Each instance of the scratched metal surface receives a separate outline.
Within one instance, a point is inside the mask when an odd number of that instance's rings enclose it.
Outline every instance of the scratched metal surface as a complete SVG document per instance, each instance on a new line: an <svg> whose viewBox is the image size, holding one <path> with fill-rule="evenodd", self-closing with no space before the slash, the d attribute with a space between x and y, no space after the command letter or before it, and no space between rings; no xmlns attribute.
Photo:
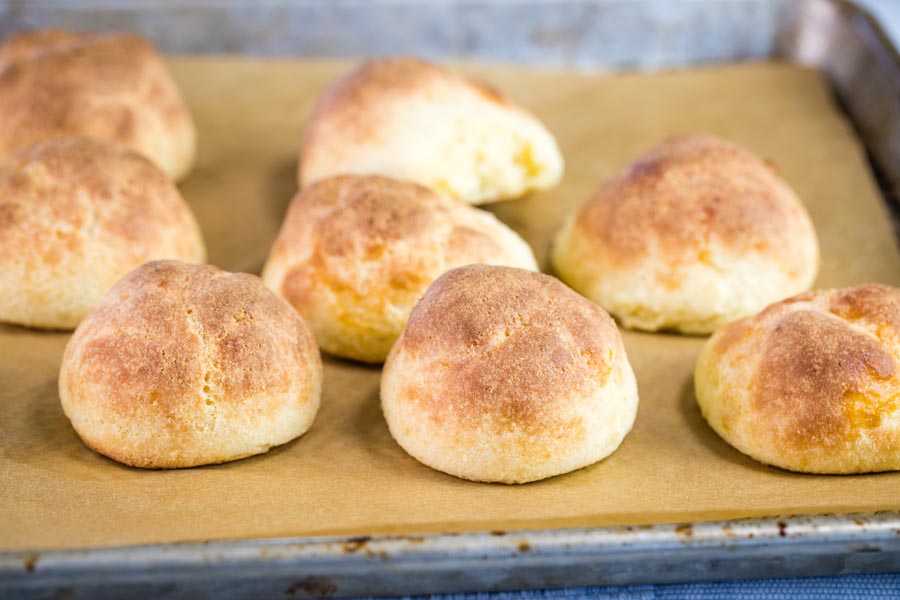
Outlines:
<svg viewBox="0 0 900 600"><path fill-rule="evenodd" d="M263 540L185 544L0 556L0 579L9 599L38 596L105 598L264 598L353 596L522 589L753 578L896 571L900 566L900 522L896 513L868 515L822 516L654 526L397 537Z"/></svg>
<svg viewBox="0 0 900 600"><path fill-rule="evenodd" d="M826 73L870 153L888 202L894 206L900 193L900 57L876 21L850 3L837 0L505 0L262 0L251 4L235 0L86 0L0 0L0 36L24 28L55 26L77 29L139 31L168 53L232 53L286 56L351 56L410 53L439 58L498 60L597 69L655 69L712 63L779 58L816 67ZM0 554L0 598L40 597L265 598L346 596L500 590L610 584L663 583L727 579L900 571L900 512L871 515L834 515L655 526L395 537L246 540L60 552Z"/></svg>

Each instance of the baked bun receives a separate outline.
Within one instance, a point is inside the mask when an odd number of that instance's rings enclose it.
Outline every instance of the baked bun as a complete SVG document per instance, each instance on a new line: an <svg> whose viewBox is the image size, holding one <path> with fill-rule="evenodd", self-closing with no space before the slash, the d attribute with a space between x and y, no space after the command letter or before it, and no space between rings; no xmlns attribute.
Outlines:
<svg viewBox="0 0 900 600"><path fill-rule="evenodd" d="M772 302L808 289L817 274L820 257L814 228L803 205L773 167L740 146L706 135L684 135L671 138L648 153L622 174L604 184L584 206L568 218L556 238L551 256L555 271L565 282L618 317L626 327L648 330L670 329L693 334L710 333L727 322L757 312Z"/></svg>
<svg viewBox="0 0 900 600"><path fill-rule="evenodd" d="M263 279L271 289L285 298L306 318L323 350L334 355L367 362L382 362L405 325L410 311L432 281L447 270L471 263L499 264L537 270L536 261L528 244L491 214L443 197L419 185L375 176L343 176L323 180L299 192L292 202L263 272Z"/></svg>
<svg viewBox="0 0 900 600"><path fill-rule="evenodd" d="M706 344L696 366L695 381L697 401L706 420L725 441L756 460L793 471L838 474L900 470L900 290L879 284L861 287L810 292L773 305L754 317L735 322L719 330Z"/></svg>
<svg viewBox="0 0 900 600"><path fill-rule="evenodd" d="M300 160L299 178L302 186L338 174L378 174L419 183L450 197L474 204L519 197L531 191L553 187L561 180L563 160L553 135L531 114L488 86L461 76L443 67L413 58L392 58L369 61L333 84L321 95L308 126Z"/></svg>
<svg viewBox="0 0 900 600"><path fill-rule="evenodd" d="M389 355L382 374L381 393L383 411L393 437L414 458L435 469L469 480L523 484L588 466L614 452L633 425L638 403L636 382L615 323L606 313L550 276L512 268L472 265L452 270L435 281L412 312L406 328Z"/></svg>
<svg viewBox="0 0 900 600"><path fill-rule="evenodd" d="M127 465L148 468L180 468L228 461L257 454L300 436L310 428L320 403L322 365L314 339L299 314L265 288L258 276L226 273L212 266L154 260L123 277L78 328L65 348L59 380L59 391L63 409L87 447Z"/></svg>
<svg viewBox="0 0 900 600"><path fill-rule="evenodd" d="M119 278L144 262L157 258L172 258L200 262L206 257L202 237L191 211L170 179L151 162L127 149L102 142L78 138L62 138L26 147L0 168L0 290L0 321L41 328L73 329Z"/></svg>
<svg viewBox="0 0 900 600"><path fill-rule="evenodd" d="M150 43L136 35L79 33L54 30L44 30L18 34L6 39L0 47L0 160L4 160L17 150L36 142L64 136L78 135L122 144L151 159L172 178L181 178L192 169L196 152L196 136L193 122L180 93L165 65Z"/></svg>

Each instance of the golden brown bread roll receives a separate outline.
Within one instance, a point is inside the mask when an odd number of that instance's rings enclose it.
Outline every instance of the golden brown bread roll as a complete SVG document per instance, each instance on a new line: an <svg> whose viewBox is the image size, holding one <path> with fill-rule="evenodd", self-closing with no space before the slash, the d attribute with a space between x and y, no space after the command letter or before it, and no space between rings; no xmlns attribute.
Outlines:
<svg viewBox="0 0 900 600"><path fill-rule="evenodd" d="M554 278L525 270L472 264L449 272L434 282L413 311L404 332L391 351L383 371L381 387L382 408L392 435L408 453L428 466L465 479L521 484L565 473L598 461L615 451L633 424L638 402L636 382L614 321L600 308L575 293Z"/></svg>
<svg viewBox="0 0 900 600"><path fill-rule="evenodd" d="M774 304L755 316L732 323L718 331L706 344L696 365L695 382L697 401L706 420L723 439L742 452L762 462L793 471L838 474L900 470L900 290L882 285L868 285L860 287L811 292Z"/></svg>
<svg viewBox="0 0 900 600"><path fill-rule="evenodd" d="M341 176L324 180L300 191L293 200L262 275L269 288L285 298L306 318L324 351L335 355L368 362L382 362L403 328L412 307L433 280L451 268L473 263L499 264L538 270L530 246L491 214L445 198L417 184L380 177Z"/></svg>
<svg viewBox="0 0 900 600"><path fill-rule="evenodd" d="M552 262L561 279L617 316L626 327L649 330L671 329L687 333L710 333L726 322L757 312L768 304L809 288L817 274L819 262L818 242L809 215L794 193L769 164L735 144L705 134L675 136L647 153L622 174L604 184L582 208L571 215L557 235L552 252Z"/></svg>
<svg viewBox="0 0 900 600"><path fill-rule="evenodd" d="M85 445L121 463L144 468L179 468L233 460L260 453L298 437L310 428L319 405L323 367L312 335L297 312L265 288L260 279L252 275L227 273L211 266L166 261L146 263L123 278L76 330L65 350L58 384L62 406Z"/></svg>
<svg viewBox="0 0 900 600"><path fill-rule="evenodd" d="M4 160L19 149L39 141L74 135L120 143L151 159L172 178L180 179L192 169L196 152L196 136L193 122L180 93L166 67L150 43L136 35L79 33L54 30L45 30L18 34L6 39L0 47L0 160Z"/></svg>
<svg viewBox="0 0 900 600"><path fill-rule="evenodd" d="M562 177L563 160L552 134L531 114L495 90L437 65L418 59L401 57L369 61L334 83L321 95L308 125L300 160L299 177L302 186L330 176L345 174L376 174L416 182L448 196L474 204L519 197L529 192L555 186Z"/></svg>
<svg viewBox="0 0 900 600"><path fill-rule="evenodd" d="M42 328L70 329L75 327L119 278L146 261L164 257L201 263L205 258L204 244L196 220L172 181L148 160L123 147L81 138L61 138L25 148L0 167L0 297L0 321Z"/></svg>

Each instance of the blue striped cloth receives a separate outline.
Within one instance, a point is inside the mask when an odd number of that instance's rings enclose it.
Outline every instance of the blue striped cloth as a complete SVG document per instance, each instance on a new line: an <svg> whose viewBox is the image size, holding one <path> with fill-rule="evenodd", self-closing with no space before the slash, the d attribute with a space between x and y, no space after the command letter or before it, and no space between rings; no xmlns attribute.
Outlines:
<svg viewBox="0 0 900 600"><path fill-rule="evenodd" d="M611 587L574 588L559 590L539 590L511 592L438 595L415 597L437 600L578 600L583 599L606 600L840 600L900 600L900 572L892 574L849 575L830 577L752 580L665 585L642 585Z"/></svg>

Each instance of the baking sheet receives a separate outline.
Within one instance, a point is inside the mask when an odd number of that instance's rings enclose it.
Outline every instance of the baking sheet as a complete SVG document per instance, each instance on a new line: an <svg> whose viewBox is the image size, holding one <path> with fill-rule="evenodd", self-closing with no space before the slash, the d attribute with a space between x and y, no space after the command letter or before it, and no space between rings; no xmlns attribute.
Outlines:
<svg viewBox="0 0 900 600"><path fill-rule="evenodd" d="M704 338L625 332L625 344L638 378L641 400L636 426L616 454L591 467L546 481L519 486L465 482L418 464L392 441L378 407L378 369L327 359L322 408L312 430L300 439L265 455L228 464L177 471L145 471L122 466L85 449L62 413L56 390L57 369L67 336L0 326L0 550L73 548L199 540L339 534L407 533L660 523L787 514L900 509L900 473L842 477L799 475L760 465L727 446L705 425L693 400L691 372ZM809 208L819 234L824 259L818 287L850 285L870 281L900 284L900 257L888 217L858 141L832 101L823 78L816 72L785 64L755 64L656 74L584 75L503 67L468 67L464 70L489 80L538 114L558 137L567 161L567 175L558 189L491 208L499 217L525 235L545 268L548 243L566 211L585 200L597 185L669 133L703 130L728 137L775 161ZM178 58L170 62L198 123L201 156L197 170L181 187L204 229L211 263L232 270L259 272L295 186L296 158L303 125L318 91L349 63L251 60L236 58Z"/></svg>

